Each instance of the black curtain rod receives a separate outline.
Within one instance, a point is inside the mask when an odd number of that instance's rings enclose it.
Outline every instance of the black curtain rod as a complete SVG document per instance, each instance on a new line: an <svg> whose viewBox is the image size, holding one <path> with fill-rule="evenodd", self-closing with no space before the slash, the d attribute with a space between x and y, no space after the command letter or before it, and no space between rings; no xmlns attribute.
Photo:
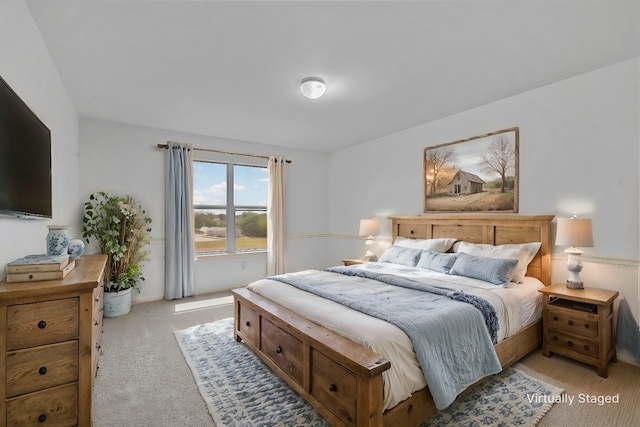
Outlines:
<svg viewBox="0 0 640 427"><path fill-rule="evenodd" d="M231 152L223 151L219 150L199 148L194 147L191 149L195 150L200 151L212 152L231 155L236 155L249 157L269 159L269 156L257 155L248 154ZM162 148L164 149L168 148L168 144L160 144L160 143L156 145L158 148ZM291 163L292 161L290 160L286 160L285 158L286 163Z"/></svg>

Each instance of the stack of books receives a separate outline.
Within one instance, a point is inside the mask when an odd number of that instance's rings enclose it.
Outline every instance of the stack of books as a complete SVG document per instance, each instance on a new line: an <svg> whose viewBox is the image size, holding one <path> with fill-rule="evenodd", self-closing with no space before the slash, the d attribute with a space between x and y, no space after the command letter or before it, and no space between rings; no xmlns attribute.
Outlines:
<svg viewBox="0 0 640 427"><path fill-rule="evenodd" d="M35 254L26 256L13 261L7 264L7 270L6 283L41 281L62 279L74 269L75 265L75 259L70 259L68 254L54 256L43 254Z"/></svg>

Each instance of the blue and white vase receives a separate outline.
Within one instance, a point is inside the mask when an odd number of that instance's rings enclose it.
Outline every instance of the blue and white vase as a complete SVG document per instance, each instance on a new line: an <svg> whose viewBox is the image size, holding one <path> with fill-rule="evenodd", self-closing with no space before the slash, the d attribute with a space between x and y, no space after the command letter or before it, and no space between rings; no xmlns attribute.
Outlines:
<svg viewBox="0 0 640 427"><path fill-rule="evenodd" d="M68 253L71 258L76 258L80 257L83 253L84 249L84 242L80 239L71 239L69 242L68 249Z"/></svg>
<svg viewBox="0 0 640 427"><path fill-rule="evenodd" d="M46 227L48 227L49 231L46 237L47 255L60 255L68 253L69 239L68 234L69 226L50 225Z"/></svg>

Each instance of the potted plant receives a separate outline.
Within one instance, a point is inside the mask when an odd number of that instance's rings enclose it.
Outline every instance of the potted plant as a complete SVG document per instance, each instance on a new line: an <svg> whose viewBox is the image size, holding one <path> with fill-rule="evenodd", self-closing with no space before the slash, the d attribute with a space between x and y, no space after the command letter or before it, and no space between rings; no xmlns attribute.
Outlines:
<svg viewBox="0 0 640 427"><path fill-rule="evenodd" d="M106 274L104 288L104 317L115 317L129 313L131 306L131 293L132 289L140 290L140 284L144 279L141 269L141 264L148 260L149 253L148 246L151 220L138 202L131 195L121 196L112 196L105 192L93 193L84 206L83 229L83 237L89 244L92 237L97 241L100 252L107 255Z"/></svg>

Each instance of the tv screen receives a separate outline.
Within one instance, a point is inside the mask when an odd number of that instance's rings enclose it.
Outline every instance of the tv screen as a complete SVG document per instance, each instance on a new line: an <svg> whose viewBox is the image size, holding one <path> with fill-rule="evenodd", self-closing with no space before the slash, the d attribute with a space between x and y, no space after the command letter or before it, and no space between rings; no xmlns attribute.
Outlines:
<svg viewBox="0 0 640 427"><path fill-rule="evenodd" d="M51 145L50 131L0 76L0 215L21 218L52 218Z"/></svg>

